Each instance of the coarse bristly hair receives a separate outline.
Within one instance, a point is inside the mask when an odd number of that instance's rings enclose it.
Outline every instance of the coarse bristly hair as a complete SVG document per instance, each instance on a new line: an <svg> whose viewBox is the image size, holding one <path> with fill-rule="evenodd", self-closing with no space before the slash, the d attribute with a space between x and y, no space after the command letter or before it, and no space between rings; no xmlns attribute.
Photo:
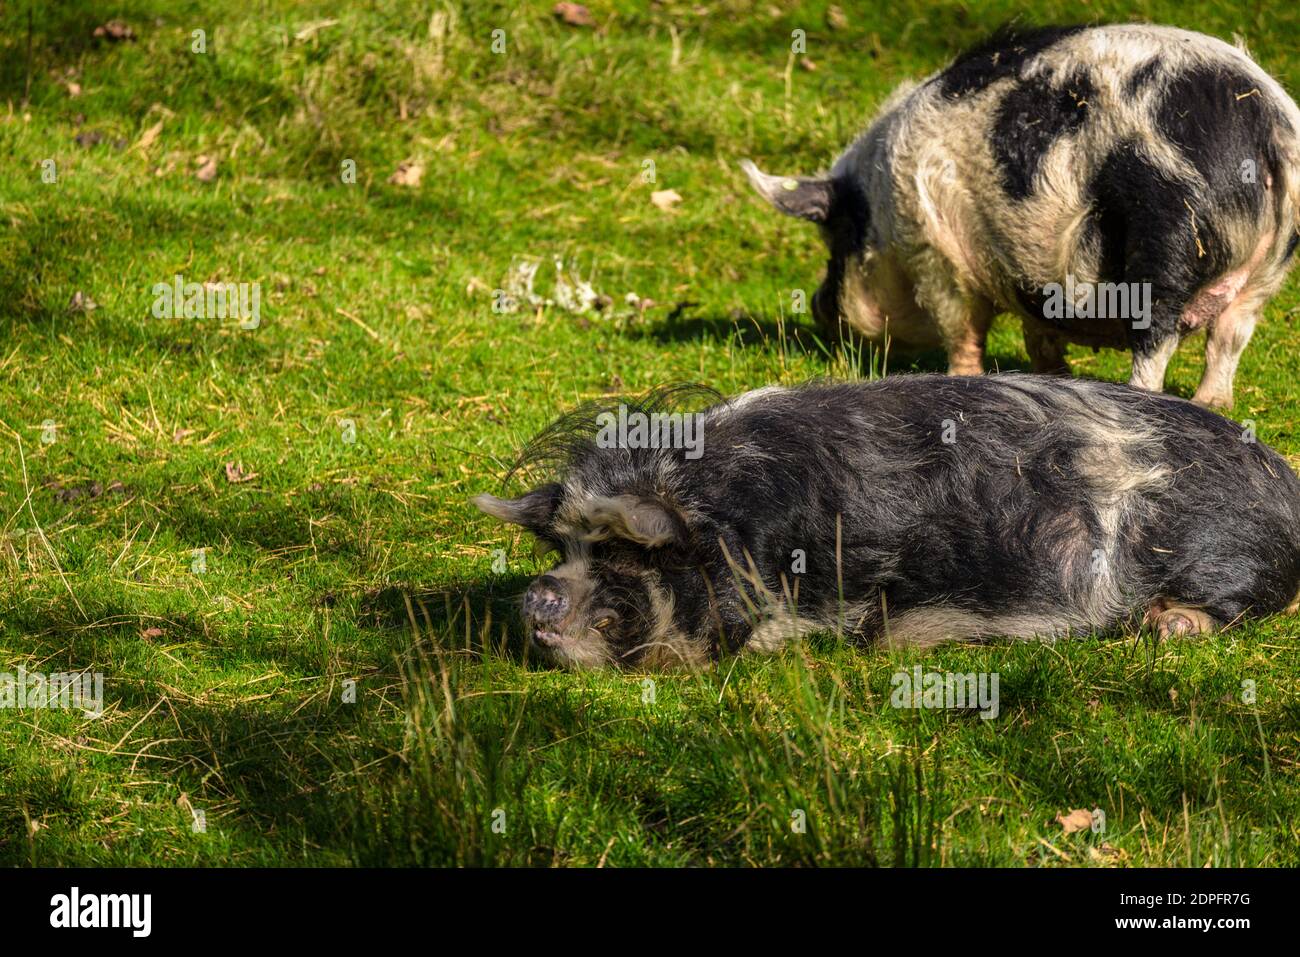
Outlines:
<svg viewBox="0 0 1300 957"><path fill-rule="evenodd" d="M570 411L554 420L527 444L509 468L504 479L504 485L524 472L544 473L571 466L581 458L595 450L600 416L605 413L614 414L622 407L628 411L651 415L655 413L683 413L714 404L723 397L716 390L697 383L681 383L653 389L639 395L612 395L583 402Z"/></svg>
<svg viewBox="0 0 1300 957"><path fill-rule="evenodd" d="M694 460L675 448L601 448L590 439L591 406L542 433L540 445L556 479L514 500L478 497L482 510L525 527L563 556L525 595L525 618L551 658L572 666L660 667L704 664L725 650L775 651L789 639L816 630L838 630L855 641L918 645L991 637L1055 637L1150 624L1163 634L1208 631L1285 609L1300 588L1300 483L1285 461L1236 424L1186 401L1111 383L1014 374L977 377L897 376L878 381L765 388L714 404L703 412L703 454Z"/></svg>

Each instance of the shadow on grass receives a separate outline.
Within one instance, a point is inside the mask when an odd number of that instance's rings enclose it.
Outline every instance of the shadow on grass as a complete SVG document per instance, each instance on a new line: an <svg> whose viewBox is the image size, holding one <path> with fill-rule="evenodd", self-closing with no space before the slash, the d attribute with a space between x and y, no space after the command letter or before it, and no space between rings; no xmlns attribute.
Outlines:
<svg viewBox="0 0 1300 957"><path fill-rule="evenodd" d="M955 810L936 744L955 750L968 767L994 766L1038 803L1090 807L1124 793L1130 805L1157 820L1178 821L1185 812L1211 816L1221 801L1237 819L1265 825L1269 811L1252 809L1254 781L1269 778L1259 743L1291 735L1293 715L1273 709L1256 724L1216 702L1235 674L1199 680L1204 701L1191 728L1171 691L1179 679L1155 658L1120 698L1128 713L1119 721L1079 724L1078 688L1142 662L1144 646L1082 678L1049 647L1012 646L1000 657L1002 718L992 731L972 714L896 711L877 700L877 723L906 747L883 758L850 742L822 695L834 682L822 666L806 671L799 652L767 660L746 659L729 678L734 694L717 710L687 702L722 699L723 674L654 677L664 701L649 712L644 705L645 676L575 675L532 666L518 644L511 614L527 576L387 587L364 596L351 623L364 645L391 649L383 663L348 661L250 700L231 700L239 686L196 695L152 685L122 697L122 704L144 717L124 741L119 728L89 733L100 781L147 781L171 794L152 806L167 808L185 794L192 807L209 810L209 829L238 837L242 854L281 855L288 861L382 865L591 864L614 833L634 829L642 846L619 849L628 859L690 863L935 864L936 824ZM102 800L67 774L42 774L4 759L0 767L14 783L0 797L0 864L114 862L111 847L28 843L23 823L32 818L75 835L103 815ZM150 821L139 860L216 863L189 840L189 819L180 807L173 823ZM67 645L65 632L34 635L48 671L95 649ZM771 668L802 689L773 711ZM806 839L791 839L790 807L808 810ZM828 638L812 650L832 657L844 650ZM1116 813L1111 826L1132 826L1132 820Z"/></svg>
<svg viewBox="0 0 1300 957"><path fill-rule="evenodd" d="M202 278L200 271L227 264L231 253L225 249L236 235L254 235L278 249L294 249L308 237L319 241L321 264L334 255L326 246L338 235L385 238L399 219L403 224L415 217L454 222L463 211L453 192L431 192L410 198L394 197L380 190L366 196L342 189L327 193L329 226L323 228L320 204L309 197L273 207L258 202L262 195L258 188L240 196L237 205L239 232L232 234L232 205L213 192L167 193L157 184L149 183L137 193L113 195L109 211L86 202L40 198L31 204L36 214L0 238L0 301L7 305L0 319L0 338L17 322L39 327L79 323L79 336L98 336L128 349L139 346L173 352L179 332L185 334L181 350L201 353L196 359L206 363L208 353L228 345L214 327L155 320L143 323L121 321L122 313L135 317L147 316L153 301L152 284L170 281L178 270L186 272L187 281ZM159 265L142 280L134 303L107 304L93 312L71 318L67 302L49 300L49 288L80 288L93 298L99 294L87 276L98 265L103 248L153 250L188 249L189 270ZM227 277L231 281L269 278L273 260L259 259L251 275ZM281 267L288 276L305 280L308 267L298 261ZM248 360L263 365L276 350L262 345ZM289 288L286 303L305 307L316 304Z"/></svg>
<svg viewBox="0 0 1300 957"><path fill-rule="evenodd" d="M627 333L631 338L649 339L668 345L702 341L733 342L742 347L759 347L775 350L784 349L829 363L831 358L847 352L861 374L866 374L877 360L876 346L854 337L844 343L828 343L811 324L790 321L782 322L761 314L744 314L731 316L711 315L665 320L642 327L635 327ZM947 355L941 348L910 352L892 349L887 358L887 371L920 373L927 372L946 373L948 369ZM1023 354L991 347L986 354L985 365L987 370L1031 372L1031 365Z"/></svg>
<svg viewBox="0 0 1300 957"><path fill-rule="evenodd" d="M358 621L364 626L389 631L405 631L418 637L412 651L435 644L441 649L458 651L476 655L486 652L522 664L526 662L545 667L529 649L519 622L519 606L522 595L533 575L507 574L486 579L451 582L430 586L394 585L368 591L361 597Z"/></svg>
<svg viewBox="0 0 1300 957"><path fill-rule="evenodd" d="M93 49L107 45L105 41L93 36L93 30L105 21L103 10L90 0L76 0L54 4L37 3L30 0L25 3L10 3L0 15L0 30L7 40L1 50L7 49L9 53L0 56L0 98L16 102L48 82L47 74L76 65Z"/></svg>
<svg viewBox="0 0 1300 957"><path fill-rule="evenodd" d="M661 344L675 344L700 341L733 341L742 346L779 347L782 343L793 352L824 357L828 355L828 348L811 325L790 321L783 323L760 314L716 315L669 318L647 325L632 327L627 334L632 339L650 339Z"/></svg>

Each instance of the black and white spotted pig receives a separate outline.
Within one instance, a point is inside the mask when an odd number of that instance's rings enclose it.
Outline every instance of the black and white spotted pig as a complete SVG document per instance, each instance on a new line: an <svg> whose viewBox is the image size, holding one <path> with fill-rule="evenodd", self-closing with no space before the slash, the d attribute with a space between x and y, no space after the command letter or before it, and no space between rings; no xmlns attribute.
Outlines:
<svg viewBox="0 0 1300 957"><path fill-rule="evenodd" d="M813 312L828 335L847 329L878 343L888 336L901 347L947 347L950 373L979 374L987 329L997 312L1020 316L1034 371L1065 371L1065 342L1132 349L1131 384L1159 392L1179 339L1202 328L1207 334L1205 371L1194 401L1209 407L1231 406L1234 373L1263 303L1278 290L1295 251L1300 223L1300 111L1287 93L1240 48L1201 34L1161 26L1114 25L1001 32L924 81L898 89L866 132L837 159L828 175L809 178L774 177L742 163L754 186L780 211L818 223L831 253L826 276L813 299Z"/></svg>

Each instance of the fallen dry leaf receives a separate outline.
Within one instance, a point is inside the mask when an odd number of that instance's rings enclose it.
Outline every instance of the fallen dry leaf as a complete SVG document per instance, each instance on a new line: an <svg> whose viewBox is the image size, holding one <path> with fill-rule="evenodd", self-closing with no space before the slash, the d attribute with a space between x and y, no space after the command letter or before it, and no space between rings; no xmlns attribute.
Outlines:
<svg viewBox="0 0 1300 957"><path fill-rule="evenodd" d="M1098 847L1089 847L1089 855L1092 860L1102 862L1116 862L1124 860L1128 856L1125 852L1110 845L1109 843L1104 842Z"/></svg>
<svg viewBox="0 0 1300 957"><path fill-rule="evenodd" d="M213 157L200 156L198 159L200 165L194 176L199 180L206 183L212 181L216 178L217 172L217 160Z"/></svg>
<svg viewBox="0 0 1300 957"><path fill-rule="evenodd" d="M1064 833L1068 834L1091 829L1093 818L1092 813L1085 809L1075 809L1065 814L1057 816L1056 821L1061 824Z"/></svg>
<svg viewBox="0 0 1300 957"><path fill-rule="evenodd" d="M258 477L258 473L252 472L245 472L242 462L237 463L229 460L224 466L225 475L229 483L236 484L250 481Z"/></svg>
<svg viewBox="0 0 1300 957"><path fill-rule="evenodd" d="M591 27L595 25L595 21L587 7L578 3L568 2L559 2L553 9L553 14L567 25L582 27Z"/></svg>
<svg viewBox="0 0 1300 957"><path fill-rule="evenodd" d="M79 83L69 80L66 84L66 88L70 97L73 98L80 96L82 92L82 89Z"/></svg>
<svg viewBox="0 0 1300 957"><path fill-rule="evenodd" d="M420 185L424 171L423 165L416 161L406 161L399 164L395 172L389 177L388 182L395 185L405 186L414 188Z"/></svg>
<svg viewBox="0 0 1300 957"><path fill-rule="evenodd" d="M837 5L832 5L827 9L826 16L827 23L833 30L842 30L848 27L849 23L848 19L841 7Z"/></svg>
<svg viewBox="0 0 1300 957"><path fill-rule="evenodd" d="M666 211L670 210L678 203L682 202L682 196L673 189L654 191L651 196L651 202L658 208Z"/></svg>
<svg viewBox="0 0 1300 957"><path fill-rule="evenodd" d="M141 637L146 638L155 638L162 637L164 633L159 627L151 627L141 631Z"/></svg>
<svg viewBox="0 0 1300 957"><path fill-rule="evenodd" d="M161 119L142 134L135 145L135 148L143 151L149 149L157 140L163 128L164 122Z"/></svg>
<svg viewBox="0 0 1300 957"><path fill-rule="evenodd" d="M99 37L114 41L135 40L135 35L131 27L122 21L118 20L111 20L106 23L95 28L93 32L93 37Z"/></svg>
<svg viewBox="0 0 1300 957"><path fill-rule="evenodd" d="M326 19L310 22L295 33L294 39L299 42L304 42L312 37L320 31L329 27L336 25L340 22L338 19Z"/></svg>

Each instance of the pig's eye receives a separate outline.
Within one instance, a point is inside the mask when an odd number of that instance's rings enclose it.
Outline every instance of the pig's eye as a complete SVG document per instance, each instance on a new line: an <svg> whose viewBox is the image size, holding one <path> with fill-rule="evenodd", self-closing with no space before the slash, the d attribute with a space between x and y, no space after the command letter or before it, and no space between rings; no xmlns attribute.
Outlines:
<svg viewBox="0 0 1300 957"><path fill-rule="evenodd" d="M618 614L611 609L600 609L593 615L592 622L592 627L600 631L606 630L614 625L618 622L619 618Z"/></svg>

